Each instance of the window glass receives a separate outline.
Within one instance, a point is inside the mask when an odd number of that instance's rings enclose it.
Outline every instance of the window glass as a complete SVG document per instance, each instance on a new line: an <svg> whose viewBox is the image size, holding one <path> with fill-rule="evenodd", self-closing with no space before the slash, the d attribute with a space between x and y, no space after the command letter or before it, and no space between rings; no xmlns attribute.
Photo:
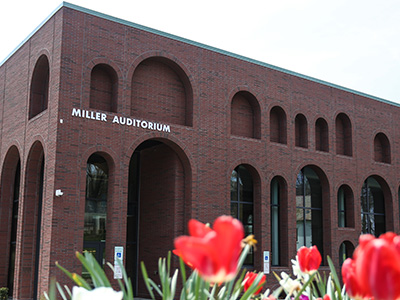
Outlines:
<svg viewBox="0 0 400 300"><path fill-rule="evenodd" d="M322 235L323 237L322 214L322 187L318 176L315 171L308 167L305 167L299 172L296 183L296 200L297 238L297 248L304 246L309 247L313 245L316 245L321 253L323 249L323 242Z"/></svg>
<svg viewBox="0 0 400 300"><path fill-rule="evenodd" d="M236 218L240 220L243 224L246 236L254 233L253 221L253 181L251 175L245 166L240 165L232 172L230 185L231 187L231 215ZM254 261L252 249L246 259L244 263L250 265L252 265Z"/></svg>

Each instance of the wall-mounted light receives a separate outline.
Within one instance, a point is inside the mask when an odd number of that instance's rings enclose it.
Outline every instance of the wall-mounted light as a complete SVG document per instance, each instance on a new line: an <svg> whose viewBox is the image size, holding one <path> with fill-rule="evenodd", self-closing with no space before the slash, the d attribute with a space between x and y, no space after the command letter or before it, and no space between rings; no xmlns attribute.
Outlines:
<svg viewBox="0 0 400 300"><path fill-rule="evenodd" d="M57 189L55 192L55 194L58 198L59 197L63 195L63 191L62 193L61 189Z"/></svg>

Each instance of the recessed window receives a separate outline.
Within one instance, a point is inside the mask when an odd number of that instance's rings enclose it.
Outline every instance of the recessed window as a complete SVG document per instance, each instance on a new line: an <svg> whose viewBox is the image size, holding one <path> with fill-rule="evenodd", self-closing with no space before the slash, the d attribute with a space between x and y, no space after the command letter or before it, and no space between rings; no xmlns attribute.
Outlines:
<svg viewBox="0 0 400 300"><path fill-rule="evenodd" d="M104 261L106 234L107 204L109 171L107 162L100 154L94 154L88 159L86 173L86 189L85 206L84 229L84 249L82 250L92 253L101 266L103 266Z"/></svg>
<svg viewBox="0 0 400 300"><path fill-rule="evenodd" d="M327 122L322 118L318 118L315 124L315 140L316 150L320 151L329 152L329 143L328 126Z"/></svg>
<svg viewBox="0 0 400 300"><path fill-rule="evenodd" d="M342 113L340 113L337 117L335 122L336 126L336 153L341 155L352 156L352 128L351 123L349 118L346 114Z"/></svg>
<svg viewBox="0 0 400 300"><path fill-rule="evenodd" d="M38 60L35 66L32 77L30 91L29 117L30 119L47 109L48 104L49 82L49 63L47 57L43 54Z"/></svg>
<svg viewBox="0 0 400 300"><path fill-rule="evenodd" d="M295 146L297 147L308 148L308 129L307 120L303 114L297 114L295 120Z"/></svg>
<svg viewBox="0 0 400 300"><path fill-rule="evenodd" d="M287 219L287 185L285 180L279 176L275 176L271 182L270 201L271 216L270 214L271 226L271 266L283 266L287 265L287 254L288 252L285 246L287 243L287 236L285 233L287 229L288 220Z"/></svg>
<svg viewBox="0 0 400 300"><path fill-rule="evenodd" d="M282 108L277 106L276 106L271 109L270 114L270 141L273 142L277 143L286 144L287 142L287 133L286 114Z"/></svg>
<svg viewBox="0 0 400 300"><path fill-rule="evenodd" d="M104 64L97 64L92 70L91 74L90 97L90 108L98 110L113 112L117 112L118 86L118 78L116 73L112 67L108 65Z"/></svg>
<svg viewBox="0 0 400 300"><path fill-rule="evenodd" d="M384 133L379 133L375 136L374 143L374 160L377 162L381 162L390 164L391 162L391 156L390 143L387 137Z"/></svg>
<svg viewBox="0 0 400 300"><path fill-rule="evenodd" d="M253 203L254 205L253 196L253 180L252 176L248 170L244 165L240 165L234 169L231 175L230 185L231 189L231 215L241 221L244 227L245 233L245 237L249 235L254 234L254 220ZM254 255L252 251L246 258L244 263L248 265L254 265Z"/></svg>
<svg viewBox="0 0 400 300"><path fill-rule="evenodd" d="M260 108L258 102L254 96L247 92L239 92L233 97L231 105L231 134L233 135L254 138L261 138L260 129Z"/></svg>
<svg viewBox="0 0 400 300"><path fill-rule="evenodd" d="M385 200L383 191L381 186L375 178L371 176L367 178L363 185L361 192L361 213L362 233L366 234L367 233L374 235L377 237L386 231L385 220Z"/></svg>
<svg viewBox="0 0 400 300"><path fill-rule="evenodd" d="M354 250L354 246L351 242L347 241L346 241L342 243L341 244L339 248L339 264L341 267L343 263L347 258L351 258L353 254Z"/></svg>
<svg viewBox="0 0 400 300"><path fill-rule="evenodd" d="M322 255L323 249L323 234L322 211L322 188L319 176L316 173L311 167L305 167L298 173L296 184L296 208L297 230L297 249L303 246L309 247L315 244Z"/></svg>
<svg viewBox="0 0 400 300"><path fill-rule="evenodd" d="M354 206L353 193L350 187L346 185L342 185L339 189L338 191L337 198L338 204L337 202L338 208L338 227L354 227L354 220L353 216Z"/></svg>
<svg viewBox="0 0 400 300"><path fill-rule="evenodd" d="M178 64L164 57L151 57L141 62L136 68L133 75L131 85L131 115L136 117L163 122L181 125L193 126L193 90L189 79L187 75Z"/></svg>

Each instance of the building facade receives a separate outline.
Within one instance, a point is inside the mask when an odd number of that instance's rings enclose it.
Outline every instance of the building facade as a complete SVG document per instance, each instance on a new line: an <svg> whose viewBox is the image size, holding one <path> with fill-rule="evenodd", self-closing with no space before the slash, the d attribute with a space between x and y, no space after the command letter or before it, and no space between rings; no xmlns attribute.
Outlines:
<svg viewBox="0 0 400 300"><path fill-rule="evenodd" d="M1 176L0 205L0 286L9 286L15 299L35 299L48 289L50 278L56 276L61 282L68 282L55 265L56 260L69 270L80 271L74 252L86 250L92 252L100 262L113 262L115 247L124 247L124 261L137 295L145 295L137 262L144 261L151 275L156 273L158 258L173 249L173 237L185 234L187 221L192 218L211 223L218 215L231 214L243 222L247 234L254 233L258 241L258 250L249 256L245 266L263 271L263 251L270 251L270 271L290 270L291 260L300 246L317 245L325 258L328 254L338 267L346 256L351 255L362 231L377 235L386 231L400 232L399 199L400 173L400 108L397 104L148 28L64 3L0 65L0 124L1 128L0 155Z"/></svg>

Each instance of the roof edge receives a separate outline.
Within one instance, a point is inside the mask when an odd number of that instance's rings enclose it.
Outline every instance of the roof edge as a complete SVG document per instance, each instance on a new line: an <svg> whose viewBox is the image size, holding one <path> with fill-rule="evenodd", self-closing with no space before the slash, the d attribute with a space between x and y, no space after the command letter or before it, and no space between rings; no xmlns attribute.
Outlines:
<svg viewBox="0 0 400 300"><path fill-rule="evenodd" d="M357 95L395 106L400 107L400 103L398 103L348 88L322 80L273 65L224 50L188 39L184 38L165 32L125 20L102 13L67 2L62 2L54 11L31 32L4 60L0 62L0 67L24 44L59 10L63 7L65 7L105 19L138 29L142 30L168 38L188 44L208 50L228 56L244 61L278 71L290 75L311 81Z"/></svg>

